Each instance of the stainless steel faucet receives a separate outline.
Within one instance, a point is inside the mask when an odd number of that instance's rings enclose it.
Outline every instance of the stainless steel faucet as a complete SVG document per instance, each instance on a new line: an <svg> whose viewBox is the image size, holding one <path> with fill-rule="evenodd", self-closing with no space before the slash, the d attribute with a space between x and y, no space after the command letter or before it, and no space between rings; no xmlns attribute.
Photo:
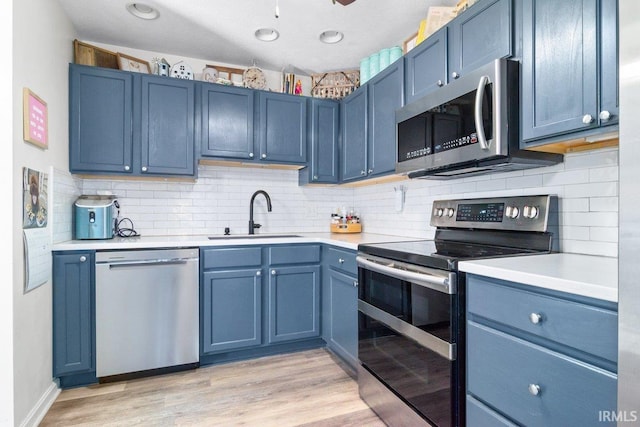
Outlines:
<svg viewBox="0 0 640 427"><path fill-rule="evenodd" d="M267 192L263 190L257 190L252 196L250 202L250 208L249 229L248 234L252 235L256 233L254 233L254 229L261 227L261 224L255 224L253 218L253 209L254 201L257 195L260 194L264 195L267 202L267 211L270 212L272 211L271 199Z"/></svg>

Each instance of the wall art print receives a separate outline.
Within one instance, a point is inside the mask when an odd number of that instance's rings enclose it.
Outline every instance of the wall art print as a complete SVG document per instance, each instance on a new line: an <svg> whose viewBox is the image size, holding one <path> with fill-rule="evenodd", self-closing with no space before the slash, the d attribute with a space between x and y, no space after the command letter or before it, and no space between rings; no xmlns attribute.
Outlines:
<svg viewBox="0 0 640 427"><path fill-rule="evenodd" d="M34 228L42 228L46 227L48 219L48 207L47 203L48 197L48 174L24 167L23 170L23 229Z"/></svg>

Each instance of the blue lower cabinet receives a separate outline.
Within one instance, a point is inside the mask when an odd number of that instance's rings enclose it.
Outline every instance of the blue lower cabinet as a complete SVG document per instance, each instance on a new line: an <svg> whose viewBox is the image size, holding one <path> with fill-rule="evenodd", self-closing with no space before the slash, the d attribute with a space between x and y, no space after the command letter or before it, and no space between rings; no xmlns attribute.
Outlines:
<svg viewBox="0 0 640 427"><path fill-rule="evenodd" d="M358 335L357 300L357 279L353 276L330 270L329 275L328 288L330 304L330 330L328 336L330 347L354 368L357 366Z"/></svg>
<svg viewBox="0 0 640 427"><path fill-rule="evenodd" d="M517 427L517 424L515 424L505 418L482 403L470 396L467 396L466 400L467 408L466 406L467 420L467 427Z"/></svg>
<svg viewBox="0 0 640 427"><path fill-rule="evenodd" d="M53 377L61 378L61 385L70 384L76 385L96 382L95 373L95 306L94 253L90 251L77 252L54 252L53 257L52 313L53 333Z"/></svg>
<svg viewBox="0 0 640 427"><path fill-rule="evenodd" d="M282 267L274 267L270 269L269 280L269 295L268 299L269 315L269 342L274 343L306 338L316 337L320 336L320 320L319 316L320 304L320 266Z"/></svg>
<svg viewBox="0 0 640 427"><path fill-rule="evenodd" d="M202 291L201 297L203 306L202 315L202 353L232 350L261 345L262 341L262 278L260 269L248 269L245 270L205 272L203 276Z"/></svg>

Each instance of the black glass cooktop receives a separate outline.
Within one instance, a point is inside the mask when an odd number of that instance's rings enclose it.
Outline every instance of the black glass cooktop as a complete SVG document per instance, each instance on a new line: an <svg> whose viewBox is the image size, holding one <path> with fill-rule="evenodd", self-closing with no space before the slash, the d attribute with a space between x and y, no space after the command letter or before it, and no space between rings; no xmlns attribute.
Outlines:
<svg viewBox="0 0 640 427"><path fill-rule="evenodd" d="M514 247L498 246L487 244L479 244L466 242L425 240L417 241L402 241L372 244L360 244L358 250L363 253L375 256L422 266L447 270L456 270L458 261L529 254L541 253L544 251Z"/></svg>

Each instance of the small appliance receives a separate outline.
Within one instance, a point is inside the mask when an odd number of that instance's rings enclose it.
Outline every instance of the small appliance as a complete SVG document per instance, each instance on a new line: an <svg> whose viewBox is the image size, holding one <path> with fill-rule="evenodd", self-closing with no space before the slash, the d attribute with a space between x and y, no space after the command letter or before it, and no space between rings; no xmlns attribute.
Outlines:
<svg viewBox="0 0 640 427"><path fill-rule="evenodd" d="M110 239L114 237L114 227L116 216L115 201L117 200L112 196L104 196L82 195L74 202L74 223L75 239L79 240L92 239Z"/></svg>

